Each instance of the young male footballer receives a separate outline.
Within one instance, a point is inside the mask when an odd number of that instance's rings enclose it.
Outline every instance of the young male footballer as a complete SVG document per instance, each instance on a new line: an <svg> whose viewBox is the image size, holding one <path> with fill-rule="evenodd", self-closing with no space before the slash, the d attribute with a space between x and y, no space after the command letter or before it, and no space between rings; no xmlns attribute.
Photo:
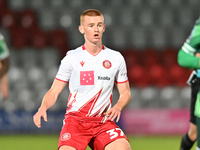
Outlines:
<svg viewBox="0 0 200 150"><path fill-rule="evenodd" d="M190 112L190 124L189 131L182 137L181 141L180 150L190 150L197 139L197 146L198 146L197 150L199 150L200 144L200 136L199 138L200 132L200 110L199 112L200 106L200 100L198 94L199 96L200 80L200 16L196 21L196 22L190 35L186 40L181 48L178 53L178 62L180 66L185 67L190 69L194 69L189 79L189 84L191 84L191 93Z"/></svg>
<svg viewBox="0 0 200 150"><path fill-rule="evenodd" d="M93 9L85 10L80 17L80 23L79 30L84 37L85 40L85 44L73 50L68 51L66 55L62 60L58 71L51 88L49 90L45 95L38 111L33 117L35 125L40 128L41 126L41 116L47 122L47 115L46 111L53 106L56 101L58 96L67 84L69 83L70 94L68 99L68 103L63 126L60 135L58 147L59 150L85 150L88 145L94 150L131 150L129 142L122 130L115 124L114 120L119 121L122 109L129 103L131 96L127 74L125 60L119 52L110 49L103 45L102 44L102 35L105 30L104 17L100 11ZM112 107L112 94L114 83L118 89L120 95L116 104Z"/></svg>

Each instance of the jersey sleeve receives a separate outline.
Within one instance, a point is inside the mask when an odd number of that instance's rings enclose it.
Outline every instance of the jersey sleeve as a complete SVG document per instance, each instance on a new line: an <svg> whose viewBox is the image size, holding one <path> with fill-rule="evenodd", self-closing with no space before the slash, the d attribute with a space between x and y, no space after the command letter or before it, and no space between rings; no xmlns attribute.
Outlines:
<svg viewBox="0 0 200 150"><path fill-rule="evenodd" d="M200 23L199 21L197 25L197 22L193 29L190 35L187 39L183 45L181 49L187 53L191 55L193 55L197 52L199 51L200 47Z"/></svg>
<svg viewBox="0 0 200 150"><path fill-rule="evenodd" d="M119 55L119 68L117 73L115 79L117 83L122 83L128 81L127 72L126 64L124 59L122 55L120 53Z"/></svg>
<svg viewBox="0 0 200 150"><path fill-rule="evenodd" d="M61 60L61 64L60 65L57 73L55 79L65 82L68 82L70 78L72 69L72 65L70 63L70 57L68 54Z"/></svg>
<svg viewBox="0 0 200 150"><path fill-rule="evenodd" d="M191 69L198 69L200 68L199 63L200 58L199 57L195 57L195 53L200 51L200 17L196 22L192 30L190 35L186 40L181 48L178 53L178 62L180 66L185 67Z"/></svg>
<svg viewBox="0 0 200 150"><path fill-rule="evenodd" d="M9 50L5 42L4 38L0 33L0 60L2 60L8 57L9 57Z"/></svg>
<svg viewBox="0 0 200 150"><path fill-rule="evenodd" d="M178 64L183 67L191 69L198 69L200 68L199 64L200 58L196 57L193 55L191 55L187 53L181 49L178 53Z"/></svg>

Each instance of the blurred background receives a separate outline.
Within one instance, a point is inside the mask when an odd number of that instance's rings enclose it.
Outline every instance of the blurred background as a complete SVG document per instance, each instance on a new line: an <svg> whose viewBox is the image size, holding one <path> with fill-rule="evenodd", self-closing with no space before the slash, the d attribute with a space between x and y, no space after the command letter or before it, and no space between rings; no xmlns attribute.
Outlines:
<svg viewBox="0 0 200 150"><path fill-rule="evenodd" d="M119 125L123 128L126 133L131 135L156 134L183 134L188 130L189 124L190 87L186 83L189 76L192 71L187 69L181 68L177 63L177 54L185 40L190 33L195 21L199 17L200 11L200 2L196 0L97 0L0 0L0 32L5 38L7 44L10 50L10 65L9 74L10 96L6 101L0 100L0 133L59 133L62 126L62 120L64 117L69 92L67 87L60 95L57 102L48 112L48 123L43 122L40 130L33 124L32 117L40 105L44 95L50 87L59 67L60 61L65 55L68 50L72 49L84 44L84 39L78 30L79 22L79 17L84 10L91 8L97 9L102 12L105 18L106 30L103 37L103 44L110 48L120 51L126 60L128 71L128 75L131 87L132 98L130 103L123 112ZM114 104L118 98L118 92L114 89L113 99Z"/></svg>

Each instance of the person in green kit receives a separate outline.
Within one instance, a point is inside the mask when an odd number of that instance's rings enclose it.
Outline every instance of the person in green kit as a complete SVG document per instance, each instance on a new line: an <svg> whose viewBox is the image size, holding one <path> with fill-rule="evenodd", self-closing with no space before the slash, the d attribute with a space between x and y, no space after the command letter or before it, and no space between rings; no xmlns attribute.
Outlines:
<svg viewBox="0 0 200 150"><path fill-rule="evenodd" d="M5 42L3 35L0 32L0 96L4 99L2 100L6 100L8 98L9 94L9 90L8 77L7 75L9 67L9 50Z"/></svg>
<svg viewBox="0 0 200 150"><path fill-rule="evenodd" d="M200 84L200 16L196 21L190 35L186 40L181 48L178 53L178 63L180 66L194 70L189 78L187 82L191 87L191 93L190 114L190 126L189 130L182 138L181 143L180 150L190 150L197 139L197 150L200 150L200 138L196 138L200 136L200 94L199 90Z"/></svg>

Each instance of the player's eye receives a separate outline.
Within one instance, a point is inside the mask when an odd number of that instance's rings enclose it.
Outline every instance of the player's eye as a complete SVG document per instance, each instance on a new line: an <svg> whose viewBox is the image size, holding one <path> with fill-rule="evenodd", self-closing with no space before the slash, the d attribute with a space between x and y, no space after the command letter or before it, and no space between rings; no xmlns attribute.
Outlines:
<svg viewBox="0 0 200 150"><path fill-rule="evenodd" d="M92 23L90 26L89 24L89 27L93 27Z"/></svg>
<svg viewBox="0 0 200 150"><path fill-rule="evenodd" d="M102 27L103 25L101 22L99 25L98 23L98 27Z"/></svg>

